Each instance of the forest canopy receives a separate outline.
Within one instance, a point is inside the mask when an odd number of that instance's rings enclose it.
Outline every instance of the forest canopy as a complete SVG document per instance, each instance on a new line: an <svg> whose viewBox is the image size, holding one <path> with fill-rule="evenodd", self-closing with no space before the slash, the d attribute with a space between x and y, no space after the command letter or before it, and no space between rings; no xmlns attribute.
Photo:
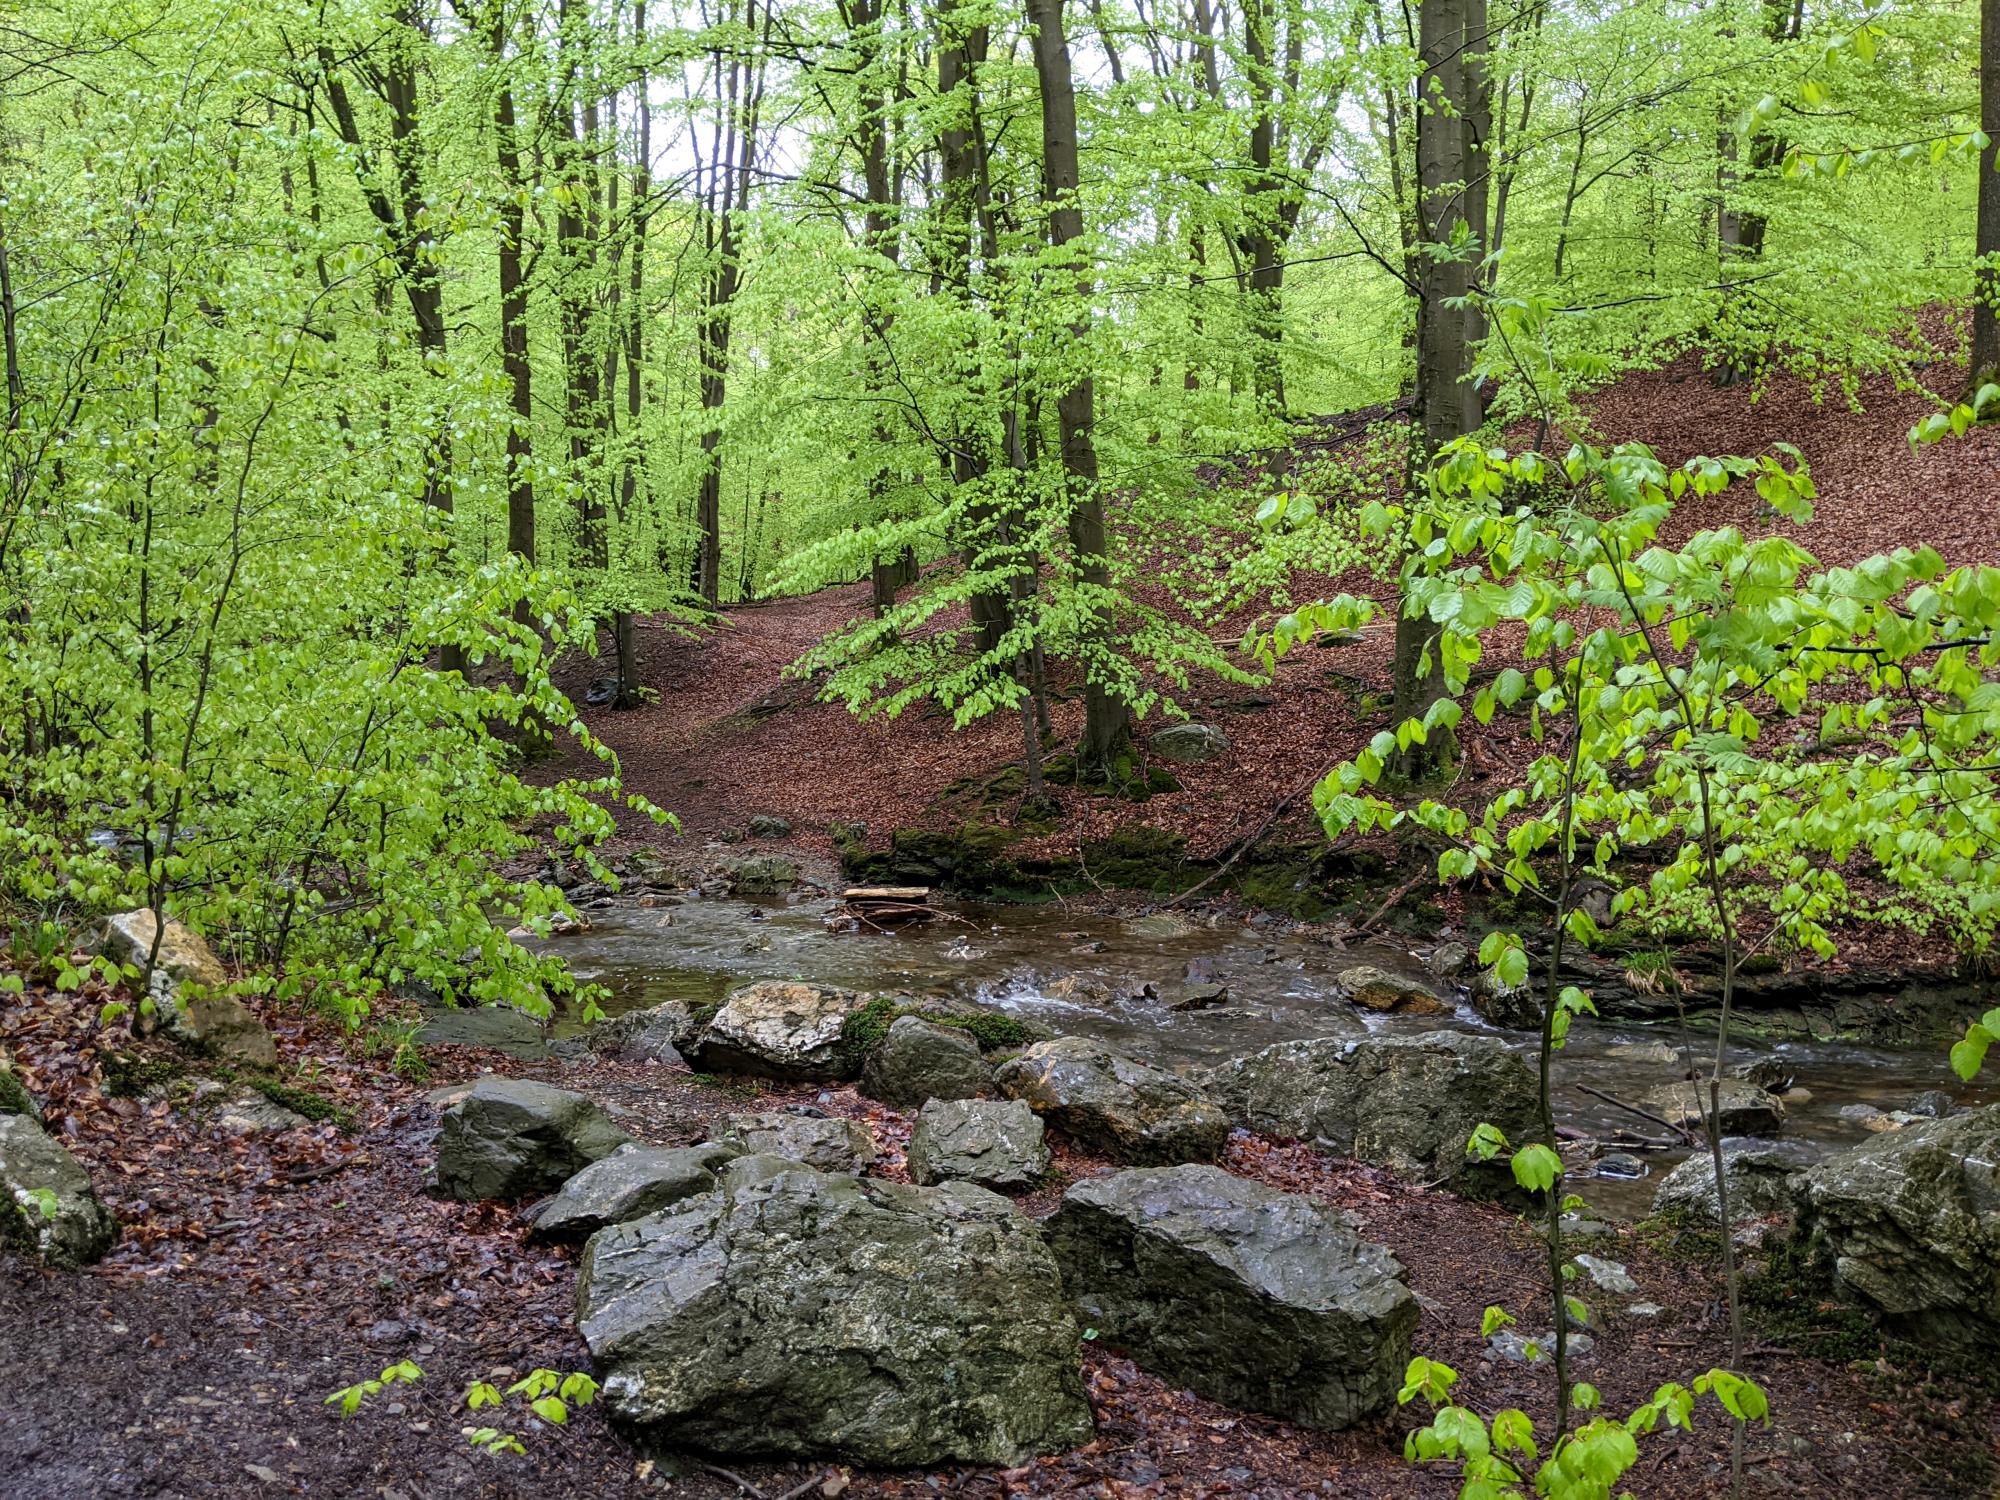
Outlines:
<svg viewBox="0 0 2000 1500"><path fill-rule="evenodd" d="M1992 365L1992 144L1981 126L1976 7L1745 4L1231 3L738 3L452 0L297 5L78 3L9 5L0 24L0 280L7 366L0 576L0 849L10 888L34 898L170 905L250 950L368 983L423 973L455 987L463 948L482 951L480 996L528 995L553 978L496 935L559 898L492 872L534 837L586 849L608 832L618 776L548 782L521 767L553 735L596 745L549 673L563 653L601 653L612 701L636 700L635 616L696 632L726 603L868 576L876 607L808 653L823 692L869 714L934 702L960 722L1017 712L1036 785L1051 672L1083 684L1080 773L1114 789L1131 777L1130 724L1173 715L1194 671L1249 681L1257 665L1206 623L1228 605L1289 605L1288 571L1402 564L1341 514L1397 492L1449 443L1484 430L1556 454L1587 431L1579 400L1622 373L1692 352L1713 380L1758 387L1783 370L1840 404L1864 375ZM1421 714L1443 689L1420 621L1398 620L1397 708ZM1287 468L1258 460L1352 411L1327 464Z"/></svg>

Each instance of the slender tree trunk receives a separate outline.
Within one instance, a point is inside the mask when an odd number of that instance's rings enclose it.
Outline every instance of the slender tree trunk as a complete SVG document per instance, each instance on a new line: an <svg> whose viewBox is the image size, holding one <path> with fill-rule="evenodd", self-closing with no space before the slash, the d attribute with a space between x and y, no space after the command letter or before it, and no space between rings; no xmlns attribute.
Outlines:
<svg viewBox="0 0 2000 1500"><path fill-rule="evenodd" d="M1079 778L1088 770L1109 775L1123 758L1130 742L1129 712L1104 681L1114 631L1103 597L1110 587L1105 520L1094 440L1094 382L1087 372L1057 396L1062 458L1071 489L1069 531L1082 585L1094 594L1085 642L1086 720L1078 752ZM1069 52L1063 28L1063 0L1028 0L1027 15L1035 29L1034 60L1041 91L1044 179L1049 243L1059 251L1082 240L1076 104ZM1077 313L1069 331L1079 347L1088 339L1093 274L1082 253L1077 261Z"/></svg>
<svg viewBox="0 0 2000 1500"><path fill-rule="evenodd" d="M533 446L532 370L527 343L528 294L524 273L525 205L528 188L521 168L514 90L506 74L508 34L505 0L490 0L484 17L488 52L500 80L494 102L496 161L503 191L499 220L498 261L501 359L510 394L511 421L506 434L507 474L507 545L510 552L532 564L536 556L536 519L532 476Z"/></svg>
<svg viewBox="0 0 2000 1500"><path fill-rule="evenodd" d="M1253 388L1266 411L1282 415L1285 404L1282 369L1281 268L1279 259L1280 183L1273 170L1277 135L1277 87L1272 44L1273 20L1268 0L1244 0L1243 23L1251 113L1250 137L1251 175L1242 205L1246 225L1239 248L1248 265L1248 320L1257 344L1253 356Z"/></svg>
<svg viewBox="0 0 2000 1500"><path fill-rule="evenodd" d="M1472 344L1479 334L1478 320L1464 301L1476 288L1480 237L1485 225L1483 125L1490 113L1476 98L1484 90L1485 0L1428 0L1419 11L1422 69L1418 81L1417 131L1419 240L1424 244L1453 246L1448 252L1419 252L1418 360L1405 500L1413 507L1420 505L1430 458L1449 443L1477 429L1483 419L1481 399L1471 374ZM1444 694L1443 678L1435 654L1439 631L1430 620L1399 607L1394 647L1393 694L1395 720L1421 718ZM1455 750L1448 731L1438 730L1396 756L1396 772L1413 779L1432 773L1450 760Z"/></svg>
<svg viewBox="0 0 2000 1500"><path fill-rule="evenodd" d="M1980 62L1982 113L1982 129L1990 142L1979 158L1976 247L1980 267L1975 271L1968 395L1975 394L1982 384L2000 378L2000 0L1982 0Z"/></svg>
<svg viewBox="0 0 2000 1500"><path fill-rule="evenodd" d="M978 193L974 122L978 111L977 76L988 50L988 27L968 22L966 11L954 0L942 0L937 11L939 42L937 58L938 96L951 105L939 137L941 180L936 252L945 294L969 303ZM948 434L953 485L962 488L981 483L990 467L982 435L975 425L965 423ZM1007 595L1000 587L988 587L973 594L969 609L982 652L996 651L1008 628ZM968 571L986 571L995 541L996 516L991 506L982 502L968 506L966 533L960 547Z"/></svg>
<svg viewBox="0 0 2000 1500"><path fill-rule="evenodd" d="M621 527L630 527L638 502L642 452L640 426L643 409L645 251L650 222L652 127L649 71L642 67L637 80L637 158L631 171L630 248L628 295L624 327L626 432L621 462L618 520ZM634 619L630 609L616 609L612 615L618 686L615 706L630 707L637 702L639 688ZM647 0L633 0L634 47L643 55L647 29Z"/></svg>

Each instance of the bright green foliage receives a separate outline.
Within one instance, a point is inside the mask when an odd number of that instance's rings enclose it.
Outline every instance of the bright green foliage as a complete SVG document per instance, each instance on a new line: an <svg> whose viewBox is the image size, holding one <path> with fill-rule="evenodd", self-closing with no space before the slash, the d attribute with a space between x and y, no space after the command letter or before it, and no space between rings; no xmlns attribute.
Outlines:
<svg viewBox="0 0 2000 1500"><path fill-rule="evenodd" d="M364 1402L396 1384L411 1384L423 1378L424 1371L411 1361L404 1360L383 1368L378 1377L363 1380L326 1396L324 1404L338 1407L341 1418L353 1416Z"/></svg>
<svg viewBox="0 0 2000 1500"><path fill-rule="evenodd" d="M1545 1458L1536 1444L1534 1422L1520 1409L1502 1409L1488 1419L1449 1398L1458 1375L1449 1367L1419 1356L1408 1368L1398 1404L1422 1397L1433 1409L1432 1421L1406 1438L1406 1456L1415 1463L1458 1463L1462 1480L1460 1500L1524 1500L1529 1494L1551 1500L1610 1500L1639 1458L1638 1438L1655 1432L1662 1421L1690 1432L1694 1398L1712 1391L1732 1417L1761 1420L1768 1410L1763 1392L1752 1380L1715 1368L1695 1380L1692 1390L1678 1384L1662 1385L1651 1400L1622 1420L1598 1416L1558 1438ZM1601 1403L1594 1387L1579 1383L1573 1394L1578 1409L1593 1410ZM1488 1309L1488 1325L1495 1325L1494 1309Z"/></svg>

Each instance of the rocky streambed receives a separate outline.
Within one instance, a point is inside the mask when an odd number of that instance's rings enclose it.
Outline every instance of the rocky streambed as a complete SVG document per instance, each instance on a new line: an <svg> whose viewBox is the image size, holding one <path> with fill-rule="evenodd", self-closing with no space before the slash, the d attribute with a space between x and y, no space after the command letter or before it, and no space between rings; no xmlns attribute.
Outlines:
<svg viewBox="0 0 2000 1500"><path fill-rule="evenodd" d="M1091 1038L1168 1071L1204 1070L1282 1042L1310 1039L1412 1036L1443 1030L1493 1036L1526 1053L1534 1049L1533 1033L1495 1024L1468 991L1464 948L1446 941L1421 952L1383 942L1346 947L1318 932L1269 921L1167 912L1125 916L1056 905L955 904L930 923L886 933L829 929L834 901L795 891L758 897L654 896L646 907L625 898L590 912L590 931L552 940L580 977L607 986L614 1014L677 1001L701 1010L746 981L779 976L986 1009L1019 1019L1039 1032ZM1802 1166L1916 1117L1993 1100L1993 1089L1958 1084L1940 1040L1902 1045L1773 1034L1745 1026L1726 1064L1740 1074L1730 1129L1780 1138ZM1574 1028L1558 1068L1558 1123L1600 1147L1572 1165L1596 1177L1581 1187L1596 1214L1634 1219L1649 1210L1659 1181L1691 1148L1671 1124L1690 1122L1697 1105L1686 1076L1708 1071L1715 1037L1699 1023L1584 1020Z"/></svg>

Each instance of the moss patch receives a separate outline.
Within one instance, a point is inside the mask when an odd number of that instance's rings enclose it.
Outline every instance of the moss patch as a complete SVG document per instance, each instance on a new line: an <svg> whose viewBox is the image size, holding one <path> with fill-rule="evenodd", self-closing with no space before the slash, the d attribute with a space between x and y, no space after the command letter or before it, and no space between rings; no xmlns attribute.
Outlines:
<svg viewBox="0 0 2000 1500"><path fill-rule="evenodd" d="M0 1115L11 1114L35 1116L37 1112L33 1101L26 1088L10 1069L0 1065Z"/></svg>
<svg viewBox="0 0 2000 1500"><path fill-rule="evenodd" d="M106 1054L102 1063L106 1093L114 1097L136 1098L153 1088L171 1083L185 1076L187 1071L184 1065L174 1060L120 1051Z"/></svg>
<svg viewBox="0 0 2000 1500"><path fill-rule="evenodd" d="M1023 1046L1030 1038L1029 1030L1017 1019L989 1012L961 1014L931 1012L918 1005L900 1002L894 996L877 996L850 1014L843 1023L842 1041L857 1056L864 1055L882 1042L897 1017L914 1014L930 1022L967 1031L983 1049Z"/></svg>

